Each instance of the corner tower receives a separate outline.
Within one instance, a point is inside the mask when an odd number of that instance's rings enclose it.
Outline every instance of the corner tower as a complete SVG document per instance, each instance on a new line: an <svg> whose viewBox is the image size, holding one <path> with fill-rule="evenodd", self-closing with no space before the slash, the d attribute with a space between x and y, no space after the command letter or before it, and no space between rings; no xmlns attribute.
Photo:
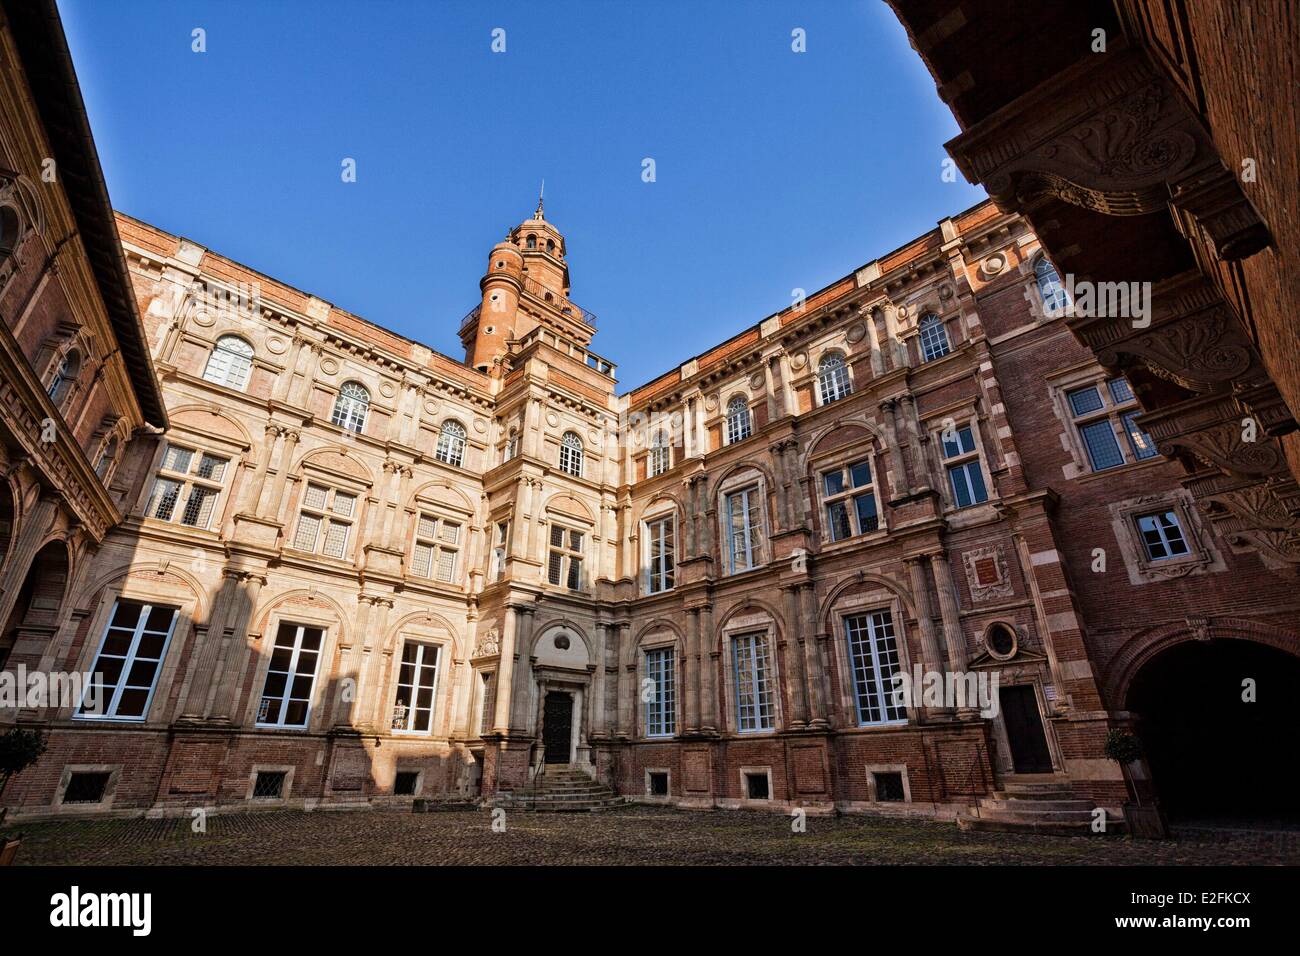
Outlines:
<svg viewBox="0 0 1300 956"><path fill-rule="evenodd" d="M480 282L482 297L480 304L466 319L459 332L466 351L466 362L481 371L491 373L510 352L509 342L521 340L539 326L544 325L583 346L588 345L594 332L593 316L569 300L569 274L564 236L545 218L541 197L533 216L511 229L504 241L496 245L490 253L487 272Z"/></svg>

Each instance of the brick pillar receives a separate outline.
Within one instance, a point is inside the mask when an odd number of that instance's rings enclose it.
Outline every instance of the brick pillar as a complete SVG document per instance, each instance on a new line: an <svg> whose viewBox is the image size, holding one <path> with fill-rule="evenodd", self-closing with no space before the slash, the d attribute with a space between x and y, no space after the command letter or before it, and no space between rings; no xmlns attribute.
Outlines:
<svg viewBox="0 0 1300 956"><path fill-rule="evenodd" d="M219 663L220 676L215 695L208 714L212 720L227 721L237 725L242 723L241 716L235 712L240 685L250 650L250 628L257 609L260 592L267 582L265 575L254 572L245 572L239 601L229 616L231 639L225 643ZM212 640L213 636L209 630L208 639ZM260 693L260 688L255 688L254 693Z"/></svg>
<svg viewBox="0 0 1300 956"><path fill-rule="evenodd" d="M517 608L516 625L516 649L510 712L510 729L522 732L526 732L529 694L529 686L532 670L531 664L535 618L535 607L526 605Z"/></svg>
<svg viewBox="0 0 1300 956"><path fill-rule="evenodd" d="M227 641L226 633L227 621L231 616L231 609L237 602L243 576L240 571L225 569L222 574L221 583L210 610L204 634L195 654L196 659L188 689L180 710L180 720L200 720L209 715L208 703L218 671L218 665L225 653ZM237 638L238 634L233 634L231 640Z"/></svg>
<svg viewBox="0 0 1300 956"><path fill-rule="evenodd" d="M930 555L938 595L945 647L950 671L964 672L969 664L965 638L960 621L958 593L952 575L946 552L941 550ZM957 715L964 718L979 717L979 708L975 706L960 706Z"/></svg>
<svg viewBox="0 0 1300 956"><path fill-rule="evenodd" d="M604 736L606 727L606 692L605 688L606 670L606 644L608 623L596 623L595 665L592 674L592 717L590 731L590 736Z"/></svg>
<svg viewBox="0 0 1300 956"><path fill-rule="evenodd" d="M633 737L634 705L636 666L631 647L630 627L627 623L621 622L616 625L619 631L618 656L618 733L620 737L629 738Z"/></svg>

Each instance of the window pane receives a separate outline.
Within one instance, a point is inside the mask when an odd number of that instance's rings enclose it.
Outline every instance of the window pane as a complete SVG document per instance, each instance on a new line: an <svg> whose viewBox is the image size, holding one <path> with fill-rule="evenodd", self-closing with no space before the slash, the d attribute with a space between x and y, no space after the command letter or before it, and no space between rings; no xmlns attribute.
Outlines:
<svg viewBox="0 0 1300 956"><path fill-rule="evenodd" d="M1115 403L1123 403L1134 400L1134 395L1129 384L1126 379L1121 377L1109 381L1108 385L1112 398Z"/></svg>
<svg viewBox="0 0 1300 956"><path fill-rule="evenodd" d="M1122 416L1134 455L1137 460L1143 460L1155 457L1158 453L1152 438L1137 425L1135 420L1140 413L1132 412Z"/></svg>
<svg viewBox="0 0 1300 956"><path fill-rule="evenodd" d="M844 491L844 477L842 471L825 472L823 478L824 482L825 494L829 496L836 495Z"/></svg>
<svg viewBox="0 0 1300 956"><path fill-rule="evenodd" d="M201 457L196 473L199 478L218 482L222 480L228 460L204 453Z"/></svg>
<svg viewBox="0 0 1300 956"><path fill-rule="evenodd" d="M181 523L185 525L200 528L208 528L210 523L213 509L219 493L214 489L196 486L191 488L188 500L181 518Z"/></svg>
<svg viewBox="0 0 1300 956"><path fill-rule="evenodd" d="M326 555L334 557L342 558L345 554L349 525L330 521L327 528L323 550Z"/></svg>
<svg viewBox="0 0 1300 956"><path fill-rule="evenodd" d="M434 539L436 528L436 520L428 515L421 514L418 519L417 528L417 536L423 539L430 540Z"/></svg>
<svg viewBox="0 0 1300 956"><path fill-rule="evenodd" d="M441 582L451 582L454 576L456 552L448 550L444 550L439 553L436 579Z"/></svg>
<svg viewBox="0 0 1300 956"><path fill-rule="evenodd" d="M303 506L311 509L320 510L324 510L327 494L327 489L321 486L309 484L304 494Z"/></svg>
<svg viewBox="0 0 1300 956"><path fill-rule="evenodd" d="M879 529L879 523L876 502L873 494L857 495L854 499L860 533L867 533Z"/></svg>
<svg viewBox="0 0 1300 956"><path fill-rule="evenodd" d="M1067 394L1073 414L1077 416L1101 409L1103 405L1101 397L1096 387L1090 386L1085 388L1072 391Z"/></svg>
<svg viewBox="0 0 1300 956"><path fill-rule="evenodd" d="M1086 445L1093 469L1102 470L1123 464L1123 458L1109 418L1080 427L1080 432Z"/></svg>
<svg viewBox="0 0 1300 956"><path fill-rule="evenodd" d="M299 518L293 546L297 549L310 552L315 550L321 519L311 515L303 514Z"/></svg>
<svg viewBox="0 0 1300 956"><path fill-rule="evenodd" d="M828 524L831 540L836 541L849 537L853 534L848 513L846 502L840 501L831 504L828 509Z"/></svg>
<svg viewBox="0 0 1300 956"><path fill-rule="evenodd" d="M347 517L352 515L355 504L355 496L341 492L336 492L334 498L332 511L341 516Z"/></svg>
<svg viewBox="0 0 1300 956"><path fill-rule="evenodd" d="M169 445L164 454L162 466L165 470L182 473L188 473L193 455L191 450L173 445Z"/></svg>
<svg viewBox="0 0 1300 956"><path fill-rule="evenodd" d="M160 478L156 482L149 513L154 517L163 520L171 520L182 487L181 483L173 480Z"/></svg>
<svg viewBox="0 0 1300 956"><path fill-rule="evenodd" d="M413 573L422 576L426 576L430 574L432 559L432 548L429 544L417 543L414 548L412 566Z"/></svg>
<svg viewBox="0 0 1300 956"><path fill-rule="evenodd" d="M871 484L871 471L869 461L864 460L850 465L850 476L851 482L854 487L860 487Z"/></svg>
<svg viewBox="0 0 1300 956"><path fill-rule="evenodd" d="M581 574L581 559L575 557L569 559L569 570L567 586L570 590L580 590L582 581Z"/></svg>

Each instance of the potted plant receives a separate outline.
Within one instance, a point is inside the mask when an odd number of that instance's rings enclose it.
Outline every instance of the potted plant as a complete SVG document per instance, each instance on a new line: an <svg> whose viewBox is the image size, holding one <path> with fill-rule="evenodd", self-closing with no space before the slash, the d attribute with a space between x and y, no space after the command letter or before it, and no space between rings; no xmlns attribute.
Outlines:
<svg viewBox="0 0 1300 956"><path fill-rule="evenodd" d="M46 750L46 742L40 732L16 727L0 735L0 797L11 777L35 763ZM21 842L21 833L12 837L0 836L0 866L10 865ZM0 824L2 824L7 810L0 806Z"/></svg>
<svg viewBox="0 0 1300 956"><path fill-rule="evenodd" d="M1129 831L1134 837L1152 839L1164 839L1168 837L1168 827L1158 802L1142 803L1141 789L1131 776L1130 765L1141 758L1143 753L1139 738L1130 732L1111 728L1106 737L1103 750L1106 757L1119 763L1128 791L1135 799L1124 803L1124 812Z"/></svg>

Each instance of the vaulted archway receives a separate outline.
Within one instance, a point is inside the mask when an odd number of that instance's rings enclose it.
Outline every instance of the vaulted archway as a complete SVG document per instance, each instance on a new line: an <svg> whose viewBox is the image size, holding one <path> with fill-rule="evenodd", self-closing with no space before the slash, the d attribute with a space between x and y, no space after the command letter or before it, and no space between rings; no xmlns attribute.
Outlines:
<svg viewBox="0 0 1300 956"><path fill-rule="evenodd" d="M1243 639L1217 639L1209 641L1187 640L1170 645L1146 661L1133 676L1124 705L1137 717L1137 730L1146 751L1155 789L1167 814L1175 820L1269 823L1282 819L1300 820L1289 757L1300 734L1300 715L1293 702L1300 697L1300 657L1273 646Z"/></svg>

